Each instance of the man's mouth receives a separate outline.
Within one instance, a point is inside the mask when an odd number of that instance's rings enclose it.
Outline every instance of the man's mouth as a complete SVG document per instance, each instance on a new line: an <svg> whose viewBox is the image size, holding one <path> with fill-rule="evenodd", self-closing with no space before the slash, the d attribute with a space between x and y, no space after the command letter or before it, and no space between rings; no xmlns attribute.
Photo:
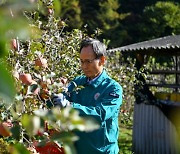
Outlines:
<svg viewBox="0 0 180 154"><path fill-rule="evenodd" d="M84 71L84 74L89 74L91 72L89 71Z"/></svg>

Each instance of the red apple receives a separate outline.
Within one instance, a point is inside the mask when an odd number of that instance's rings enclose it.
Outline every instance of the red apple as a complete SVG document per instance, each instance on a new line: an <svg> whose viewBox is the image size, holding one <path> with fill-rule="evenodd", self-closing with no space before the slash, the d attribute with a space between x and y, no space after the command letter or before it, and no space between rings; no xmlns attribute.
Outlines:
<svg viewBox="0 0 180 154"><path fill-rule="evenodd" d="M22 82L23 83L27 85L31 85L33 81L31 75L28 73L23 73L19 75L19 78Z"/></svg>
<svg viewBox="0 0 180 154"><path fill-rule="evenodd" d="M0 125L0 135L5 136L3 137L7 137L11 135L11 134L8 128L5 123L3 124L2 122Z"/></svg>
<svg viewBox="0 0 180 154"><path fill-rule="evenodd" d="M48 8L48 14L53 14L53 9L52 8Z"/></svg>
<svg viewBox="0 0 180 154"><path fill-rule="evenodd" d="M35 60L35 65L37 66L46 68L48 66L47 61L45 58L39 58Z"/></svg>
<svg viewBox="0 0 180 154"><path fill-rule="evenodd" d="M17 50L18 48L18 41L16 39L12 39L11 41L11 45L12 49Z"/></svg>

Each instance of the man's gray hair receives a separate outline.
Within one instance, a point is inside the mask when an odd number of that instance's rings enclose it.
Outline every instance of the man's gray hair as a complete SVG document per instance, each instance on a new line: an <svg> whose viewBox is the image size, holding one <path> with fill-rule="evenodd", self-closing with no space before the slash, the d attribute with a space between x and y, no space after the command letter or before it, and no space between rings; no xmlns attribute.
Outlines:
<svg viewBox="0 0 180 154"><path fill-rule="evenodd" d="M83 47L87 47L87 46L91 45L93 50L97 57L98 58L102 56L105 56L106 54L106 45L98 40L97 39L87 38L83 40L82 40L80 48L80 53Z"/></svg>

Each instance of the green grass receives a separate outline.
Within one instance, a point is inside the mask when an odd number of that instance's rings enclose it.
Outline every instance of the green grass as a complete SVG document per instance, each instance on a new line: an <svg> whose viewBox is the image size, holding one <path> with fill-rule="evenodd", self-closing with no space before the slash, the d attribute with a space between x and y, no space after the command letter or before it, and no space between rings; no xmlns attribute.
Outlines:
<svg viewBox="0 0 180 154"><path fill-rule="evenodd" d="M132 126L130 126L120 125L120 133L118 143L119 141L119 146L120 150L119 154L131 154L132 152Z"/></svg>

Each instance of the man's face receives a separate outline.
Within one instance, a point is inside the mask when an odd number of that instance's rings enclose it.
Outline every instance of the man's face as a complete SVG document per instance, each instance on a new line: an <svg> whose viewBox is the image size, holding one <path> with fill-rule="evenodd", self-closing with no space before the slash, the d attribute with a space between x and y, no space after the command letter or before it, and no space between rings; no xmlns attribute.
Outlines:
<svg viewBox="0 0 180 154"><path fill-rule="evenodd" d="M92 79L99 75L102 72L104 63L102 57L98 59L96 59L96 55L93 51L92 46L86 46L88 47L83 47L81 50L80 56L81 66L82 69L84 73L88 78Z"/></svg>

